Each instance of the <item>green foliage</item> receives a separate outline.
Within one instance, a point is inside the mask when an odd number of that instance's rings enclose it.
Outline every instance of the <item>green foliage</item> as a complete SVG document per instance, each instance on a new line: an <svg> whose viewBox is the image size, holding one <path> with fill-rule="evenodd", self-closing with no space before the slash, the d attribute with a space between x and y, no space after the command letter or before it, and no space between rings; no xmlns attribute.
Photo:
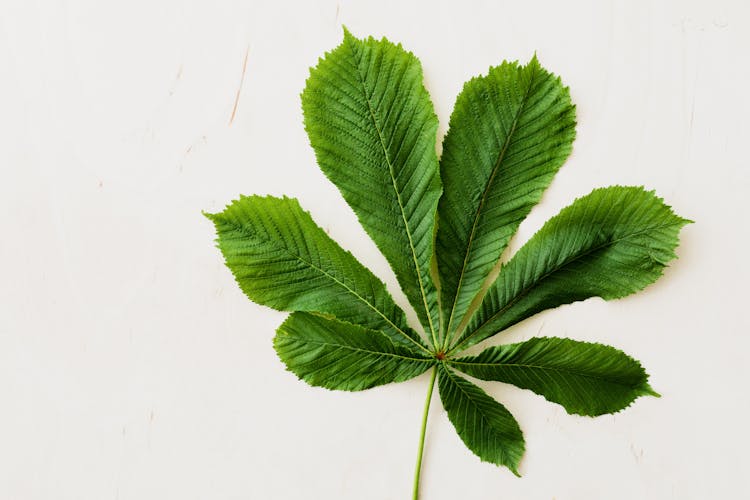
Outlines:
<svg viewBox="0 0 750 500"><path fill-rule="evenodd" d="M302 96L305 126L321 169L336 186L357 215L360 222L391 265L403 290L428 333L434 337L438 333L439 319L437 290L430 273L435 226L435 213L441 190L438 162L435 147L438 122L428 94L423 85L421 65L416 57L384 39L359 41L346 30L343 43L323 58L311 72Z"/></svg>
<svg viewBox="0 0 750 500"><path fill-rule="evenodd" d="M218 245L243 292L253 301L284 311L306 311L332 315L344 321L354 322L367 328L382 331L397 343L422 345L417 333L408 327L403 311L397 307L381 281L327 235L300 206L296 199L253 196L243 196L219 214L206 214L214 223L219 236Z"/></svg>
<svg viewBox="0 0 750 500"><path fill-rule="evenodd" d="M502 269L498 278L491 286L465 332L457 341L458 346L467 347L491 336L526 318L547 309L597 296L607 300L620 298L640 290L657 279L668 262L673 259L679 231L688 221L675 215L661 199L641 188L613 186L597 189L576 201L547 222L513 257Z"/></svg>
<svg viewBox="0 0 750 500"><path fill-rule="evenodd" d="M288 369L310 385L352 391L403 381L432 370L415 477L416 499L427 413L436 373L441 401L460 438L481 460L508 467L515 475L524 452L523 434L509 410L457 372L484 380L506 382L532 391L564 407L570 413L593 416L620 411L640 396L655 394L640 363L613 347L558 338L535 338L521 343L489 347L476 356L461 356L462 351L541 311L592 297L617 300L654 282L674 256L680 230L688 221L676 215L660 198L640 187L608 187L594 190L554 216L503 266L494 282L489 282L506 246L570 153L575 133L575 111L567 88L534 57L526 66L507 62L466 83L456 102L439 161L435 152L437 120L423 83L421 65L414 55L384 39L358 40L345 30L343 42L312 69L302 96L305 126L320 167L338 189L392 267L424 330L420 334L410 326L381 281L324 233L294 199L255 196L242 197L217 214L206 214L216 226L218 246L243 292L255 302L292 313L278 329L273 345Z"/></svg>
<svg viewBox="0 0 750 500"><path fill-rule="evenodd" d="M519 476L517 468L524 452L525 446L522 433L515 418L504 406L489 396L480 388L458 375L445 365L441 363L438 384L441 400L449 418L465 445L483 461L508 467L515 475Z"/></svg>
<svg viewBox="0 0 750 500"><path fill-rule="evenodd" d="M648 384L648 377L640 363L614 347L559 338L533 338L525 342L489 347L477 356L457 358L448 362L452 367L474 377L484 380L509 383L544 396L549 401L561 404L569 413L592 416L616 412L628 406L638 397L644 395L657 395Z"/></svg>
<svg viewBox="0 0 750 500"><path fill-rule="evenodd" d="M340 390L357 391L388 383L405 381L423 373L435 363L434 358L394 344L387 336L378 331L305 312L295 312L278 328L274 343L275 349L289 370L311 385Z"/></svg>
<svg viewBox="0 0 750 500"><path fill-rule="evenodd" d="M439 204L439 229L437 235L437 256L440 274L441 300L448 337L454 333L472 301L520 224L540 199L543 192L571 151L575 132L575 111L568 92L559 79L541 67L535 56L526 67L506 62L489 70L488 75L474 78L467 82L458 97L444 142L441 163L441 175L446 188Z"/></svg>

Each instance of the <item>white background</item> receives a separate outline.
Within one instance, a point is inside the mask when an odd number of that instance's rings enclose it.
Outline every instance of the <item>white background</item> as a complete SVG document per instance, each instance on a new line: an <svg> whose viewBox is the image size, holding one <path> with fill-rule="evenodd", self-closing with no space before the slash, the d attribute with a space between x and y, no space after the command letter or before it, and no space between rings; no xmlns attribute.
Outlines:
<svg viewBox="0 0 750 500"><path fill-rule="evenodd" d="M341 42L343 22L357 35L386 35L419 55L444 134L455 96L466 79L505 59L528 60L534 53L571 88L580 121L574 153L513 241L514 249L570 200L601 184L641 184L657 190L681 215L698 221L684 230L678 257L661 281L635 296L608 304L597 299L547 312L512 328L501 340L514 342L540 333L611 343L643 361L663 398L642 398L621 414L594 419L571 416L538 396L499 384L481 384L515 413L528 441L520 478L480 461L462 445L436 398L429 423L423 478L424 499L750 499L747 421L749 417L748 212L750 125L750 5L743 1L667 2L398 2L5 1L0 7L0 499L403 499L409 496L427 376L353 395L309 388L283 369L271 346L273 331L286 315L252 304L242 295L213 245L214 231L200 210L217 211L239 194L265 193L294 195L334 237L384 279L400 304L406 303L391 272L338 193L318 170L303 130L299 94L315 59Z"/></svg>

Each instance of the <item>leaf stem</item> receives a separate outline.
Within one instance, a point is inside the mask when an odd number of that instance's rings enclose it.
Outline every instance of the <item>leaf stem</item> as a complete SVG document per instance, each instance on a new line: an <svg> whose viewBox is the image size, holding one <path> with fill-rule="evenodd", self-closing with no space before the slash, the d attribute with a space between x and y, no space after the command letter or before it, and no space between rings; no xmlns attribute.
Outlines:
<svg viewBox="0 0 750 500"><path fill-rule="evenodd" d="M424 408L420 434L419 445L414 477L413 496L413 500L418 500L419 496L419 487L422 461L427 422L433 390L437 372L437 366L435 366L432 371L431 377L425 403Z"/></svg>

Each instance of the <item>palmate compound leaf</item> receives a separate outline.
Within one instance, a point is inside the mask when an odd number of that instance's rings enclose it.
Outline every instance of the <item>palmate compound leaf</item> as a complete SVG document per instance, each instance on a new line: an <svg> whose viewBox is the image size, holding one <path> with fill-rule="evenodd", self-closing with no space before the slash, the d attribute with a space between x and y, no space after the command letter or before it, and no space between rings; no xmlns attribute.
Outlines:
<svg viewBox="0 0 750 500"><path fill-rule="evenodd" d="M503 266L497 279L491 286L462 336L454 344L453 351L465 349L543 310L597 296L607 300L621 298L644 288L658 279L669 261L674 258L680 229L689 221L678 216L653 193L638 187L612 186L595 190L571 204L550 220Z"/></svg>
<svg viewBox="0 0 750 500"><path fill-rule="evenodd" d="M483 461L507 467L518 477L518 466L525 449L524 438L516 420L506 408L487 394L483 390L454 372L441 362L438 381L440 397L449 418L460 437L467 447Z"/></svg>
<svg viewBox="0 0 750 500"><path fill-rule="evenodd" d="M451 366L469 375L483 380L509 383L544 396L547 400L560 404L571 414L595 416L619 411L628 406L639 396L657 395L648 384L648 376L639 362L614 347L560 338L533 338L528 341L488 348L476 356L458 358L450 361Z"/></svg>
<svg viewBox="0 0 750 500"><path fill-rule="evenodd" d="M400 285L428 334L434 339L440 330L437 290L430 273L433 256L435 217L441 186L435 147L436 141L437 119L427 92L423 86L421 64L414 55L384 39L358 40L346 30L343 43L326 55L310 73L302 98L305 126L321 169L336 186L357 215L360 222L393 268Z"/></svg>
<svg viewBox="0 0 750 500"><path fill-rule="evenodd" d="M441 304L447 338L452 335L519 225L538 201L558 170L570 153L575 135L575 108L571 102L568 88L563 86L559 78L545 70L535 57L525 66L506 62L489 70L488 74L467 81L457 99L443 144L443 151L440 164L444 193L439 202L439 223L436 246L441 288Z"/></svg>
<svg viewBox="0 0 750 500"><path fill-rule="evenodd" d="M401 382L419 375L435 364L436 360L432 357L427 357L410 349L396 345L383 333L310 313L294 312L278 329L273 343L277 353L288 369L310 385L345 391L358 391L393 382Z"/></svg>
<svg viewBox="0 0 750 500"><path fill-rule="evenodd" d="M595 296L610 300L632 293L655 281L673 255L679 231L686 222L654 195L640 188L612 187L593 191L556 215L505 265L475 312L468 312L479 300L487 277L508 242L570 152L576 115L567 89L534 58L525 67L508 62L465 84L451 119L439 169L435 151L436 117L423 83L420 63L412 54L385 40L358 40L345 31L344 42L313 67L302 97L305 125L321 169L336 186L391 265L400 284L434 344L430 349L409 326L380 281L318 228L294 200L256 197L240 199L220 214L209 215L219 232L219 245L240 286L253 301L293 312L279 329L273 345L288 368L307 383L332 389L355 390L409 379L433 367L423 419L413 499L417 498L425 429L435 375L439 374L439 393L449 417L465 445L484 461L506 466L516 474L525 447L520 427L507 409L457 372L480 378L516 384L563 405L570 412L591 416L620 410L640 395L653 394L641 364L612 347L547 337L488 349L477 356L456 358L461 351L542 310ZM441 298L430 273L436 273L442 281ZM441 172L447 192L441 198Z"/></svg>
<svg viewBox="0 0 750 500"><path fill-rule="evenodd" d="M414 348L422 352L426 351L418 334L408 327L404 313L395 304L381 281L327 235L300 206L296 199L255 196L243 197L228 206L223 212L205 215L214 222L218 236L217 242L226 262L244 293L253 301L283 311L307 311L333 315L343 321L358 324L369 329L380 330L396 343Z"/></svg>

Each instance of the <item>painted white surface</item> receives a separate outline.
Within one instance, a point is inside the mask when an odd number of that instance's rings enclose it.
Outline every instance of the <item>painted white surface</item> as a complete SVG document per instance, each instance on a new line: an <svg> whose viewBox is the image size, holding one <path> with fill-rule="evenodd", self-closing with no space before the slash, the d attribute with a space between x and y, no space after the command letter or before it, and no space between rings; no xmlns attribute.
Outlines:
<svg viewBox="0 0 750 500"><path fill-rule="evenodd" d="M596 186L620 183L653 187L683 215L698 221L684 231L678 260L659 283L633 297L610 303L594 300L545 313L512 329L503 340L518 340L541 333L612 343L643 361L663 399L645 398L621 414L594 419L574 417L536 396L498 384L483 385L517 415L528 441L521 479L478 460L465 449L435 399L429 425L423 482L424 499L750 499L748 446L750 329L748 302L750 92L750 4L744 1L666 2L341 2L60 1L4 0L0 20L0 470L0 499L403 499L409 495L426 377L357 394L334 393L307 387L283 370L270 345L273 332L285 315L250 303L235 285L212 242L213 229L199 211L216 210L242 192L296 195L321 225L379 275L405 305L391 272L338 194L317 169L301 123L300 94L309 66L340 41L342 21L356 34L387 35L420 56L443 132L461 83L505 58L527 60L534 52L571 87L579 122L575 152L513 242L515 249L562 206ZM248 48L247 68L234 121L230 121Z"/></svg>

